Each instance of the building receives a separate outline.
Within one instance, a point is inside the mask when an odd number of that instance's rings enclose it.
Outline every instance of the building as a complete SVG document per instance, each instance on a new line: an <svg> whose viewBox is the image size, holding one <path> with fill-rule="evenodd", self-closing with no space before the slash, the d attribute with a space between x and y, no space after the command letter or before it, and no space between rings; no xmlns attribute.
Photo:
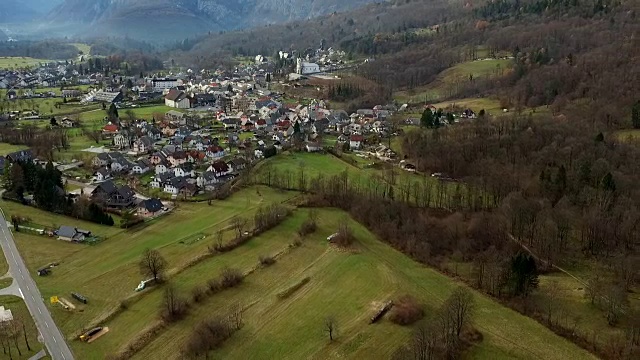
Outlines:
<svg viewBox="0 0 640 360"><path fill-rule="evenodd" d="M97 186L91 195L92 199L102 201L107 207L120 208L127 208L134 204L135 200L135 194L131 188L127 186L123 186L119 188L110 180L107 180Z"/></svg>
<svg viewBox="0 0 640 360"><path fill-rule="evenodd" d="M159 91L161 92L165 90L174 88L178 86L179 84L177 79L173 78L159 78L151 80L151 84L154 92L155 91Z"/></svg>
<svg viewBox="0 0 640 360"><path fill-rule="evenodd" d="M70 226L61 226L56 232L58 240L73 242L80 242L84 241L86 237L91 236L91 232L90 231L78 229Z"/></svg>
<svg viewBox="0 0 640 360"><path fill-rule="evenodd" d="M119 103L123 101L124 97L122 93L120 92L114 92L98 91L94 96L94 101L101 102L109 104L114 103Z"/></svg>
<svg viewBox="0 0 640 360"><path fill-rule="evenodd" d="M300 59L301 58L297 59L296 73L302 75L318 73L320 72L320 68L318 64L314 63L305 62Z"/></svg>
<svg viewBox="0 0 640 360"><path fill-rule="evenodd" d="M138 212L137 210L139 216L147 217L154 216L163 210L163 206L162 202L156 198L152 198L142 201L138 206Z"/></svg>
<svg viewBox="0 0 640 360"><path fill-rule="evenodd" d="M184 91L181 91L173 87L165 97L165 105L171 107L181 109L187 109L191 107L191 100Z"/></svg>

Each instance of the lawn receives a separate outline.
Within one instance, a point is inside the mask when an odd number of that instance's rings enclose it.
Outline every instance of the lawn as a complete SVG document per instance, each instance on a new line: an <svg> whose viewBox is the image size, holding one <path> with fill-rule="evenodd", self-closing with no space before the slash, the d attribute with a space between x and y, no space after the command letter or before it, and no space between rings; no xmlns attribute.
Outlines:
<svg viewBox="0 0 640 360"><path fill-rule="evenodd" d="M5 309L11 310L14 320L24 323L25 329L27 333L27 340L31 350L30 352L27 348L26 342L22 334L18 339L17 344L22 355L18 355L18 351L15 344L11 344L11 352L13 359L29 359L43 348L42 344L39 343L37 339L38 335L37 329L33 321L23 300L18 297L12 296L0 296L0 306L4 306ZM9 358L8 354L3 354L4 360Z"/></svg>
<svg viewBox="0 0 640 360"><path fill-rule="evenodd" d="M0 156L5 156L10 153L26 149L27 147L23 145L14 145L6 143L0 143Z"/></svg>
<svg viewBox="0 0 640 360"><path fill-rule="evenodd" d="M351 222L358 241L353 252L339 250L327 244L325 238L337 228L339 222L349 216L338 210L320 210L318 231L303 242L302 246L285 252L272 267L258 269L247 277L240 287L209 298L201 305L194 306L186 319L171 326L134 357L138 359L164 358L179 359L178 351L196 323L205 318L224 315L229 305L238 302L244 307L244 326L212 357L235 359L264 359L389 358L398 346L408 339L410 328L399 327L386 320L371 326L367 321L382 303L407 293L416 296L424 303L427 314L431 314L459 284L447 277L415 262L379 241L361 225ZM504 307L479 293L475 293L477 308L474 323L485 339L471 350L471 357L494 359L585 359L594 357L534 321ZM287 244L298 224L306 218L305 210L298 210L295 215L280 226L231 253L214 258L191 269L176 279L175 286L182 291L187 291L203 280L215 276L224 265L231 265L246 271L256 265L260 253L273 253ZM156 316L160 301L160 291L155 291L128 309L134 317L143 312L147 318ZM330 315L336 317L339 329L337 341L330 343L322 330L323 319ZM307 276L311 281L285 299L278 298L277 294ZM124 317L113 322L113 327L128 332L130 326L143 327L139 320Z"/></svg>
<svg viewBox="0 0 640 360"><path fill-rule="evenodd" d="M123 119L128 119L128 114L126 113L130 110L135 114L136 118L151 120L154 113L160 113L164 115L167 111L172 110L178 110L173 108L162 105L152 105L150 106L145 106L136 108L118 109L119 116ZM89 112L81 114L81 119L83 122L86 121L94 122L98 121L102 121L107 114L100 107L98 111Z"/></svg>
<svg viewBox="0 0 640 360"><path fill-rule="evenodd" d="M0 69L13 69L36 66L41 63L48 63L54 60L37 59L29 57L0 57Z"/></svg>
<svg viewBox="0 0 640 360"><path fill-rule="evenodd" d="M39 266L53 262L60 262L60 266L55 268L51 276L35 279L45 299L53 295L68 296L70 292L76 291L86 296L91 302L80 311L71 313L59 308L53 309L53 315L57 323L67 336L74 334L105 313L118 306L121 300L133 294L135 288L142 278L139 274L137 263L145 248L157 248L167 259L172 269L179 269L195 257L205 252L212 241L200 241L187 245L180 243L194 234L204 234L213 235L216 230L227 226L230 218L236 215L245 214L251 217L253 212L258 206L283 201L290 198L296 194L261 188L257 196L257 188L249 188L235 194L225 201L214 201L210 207L205 203L183 203L171 214L130 230L122 230L116 227L110 228L97 227L67 220L66 224L86 228L108 238L94 246L65 243L49 238L23 234L16 234L17 244L30 270L34 270ZM5 208L5 212L12 214L15 210ZM34 222L40 221L33 215Z"/></svg>
<svg viewBox="0 0 640 360"><path fill-rule="evenodd" d="M513 61L506 59L489 59L485 60L479 60L461 63L445 70L438 75L435 81L428 85L410 90L399 91L393 95L398 102L407 103L433 102L434 100L454 96L457 91L458 85L469 82L471 76L475 79L490 77L495 77L504 75L510 68Z"/></svg>

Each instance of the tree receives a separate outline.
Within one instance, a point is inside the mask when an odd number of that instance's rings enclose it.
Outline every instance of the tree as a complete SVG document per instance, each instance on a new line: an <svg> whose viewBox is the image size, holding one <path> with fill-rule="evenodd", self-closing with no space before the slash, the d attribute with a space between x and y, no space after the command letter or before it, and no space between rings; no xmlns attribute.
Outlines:
<svg viewBox="0 0 640 360"><path fill-rule="evenodd" d="M240 239L243 235L244 234L244 230L248 222L249 221L245 218L238 216L234 216L230 221L230 223L231 227L235 230L236 234L236 239Z"/></svg>
<svg viewBox="0 0 640 360"><path fill-rule="evenodd" d="M459 286L452 294L445 303L446 312L451 318L451 323L453 327L452 331L459 337L463 328L469 323L473 314L474 304L474 299L472 293L467 289Z"/></svg>
<svg viewBox="0 0 640 360"><path fill-rule="evenodd" d="M509 283L512 296L517 296L521 295L528 296L528 295L532 289L537 288L538 284L538 275L537 266L534 258L530 254L522 252L518 252L511 260Z"/></svg>
<svg viewBox="0 0 640 360"><path fill-rule="evenodd" d="M151 249L146 249L143 254L141 259L139 265L142 275L147 276L152 276L155 281L162 281L165 272L167 267L167 263L166 261L157 250Z"/></svg>
<svg viewBox="0 0 640 360"><path fill-rule="evenodd" d="M324 328L323 330L328 334L330 341L333 341L335 337L337 334L337 323L335 317L331 316L329 316L325 318L324 323Z"/></svg>
<svg viewBox="0 0 640 360"><path fill-rule="evenodd" d="M187 308L187 304L185 300L179 295L173 286L167 286L165 290L163 295L162 310L162 318L169 322L173 322L181 318L186 312Z"/></svg>
<svg viewBox="0 0 640 360"><path fill-rule="evenodd" d="M432 112L428 107L427 109L425 109L421 117L421 126L429 128L432 128L434 125L434 116Z"/></svg>
<svg viewBox="0 0 640 360"><path fill-rule="evenodd" d="M633 105L632 110L632 124L635 129L640 129L640 100L639 100Z"/></svg>
<svg viewBox="0 0 640 360"><path fill-rule="evenodd" d="M109 107L107 111L107 116L110 121L113 121L118 119L119 117L118 111L116 106L112 103Z"/></svg>
<svg viewBox="0 0 640 360"><path fill-rule="evenodd" d="M55 117L52 117L50 120L50 126L52 127L54 127L58 126L58 125L57 121Z"/></svg>

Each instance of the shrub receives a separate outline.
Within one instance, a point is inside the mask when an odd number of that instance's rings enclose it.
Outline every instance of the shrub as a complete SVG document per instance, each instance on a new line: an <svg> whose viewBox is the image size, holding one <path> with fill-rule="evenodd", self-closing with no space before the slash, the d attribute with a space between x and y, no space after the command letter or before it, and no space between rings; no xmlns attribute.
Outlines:
<svg viewBox="0 0 640 360"><path fill-rule="evenodd" d="M237 269L229 268L225 268L222 272L219 281L223 289L231 288L236 286L240 284L244 279L244 275Z"/></svg>
<svg viewBox="0 0 640 360"><path fill-rule="evenodd" d="M273 256L263 255L259 257L259 261L262 266L266 267L272 265L276 262L276 260Z"/></svg>
<svg viewBox="0 0 640 360"><path fill-rule="evenodd" d="M332 239L332 243L336 244L336 245L341 247L346 248L351 246L355 240L355 236L353 234L352 230L346 221L340 224L339 229L336 236Z"/></svg>
<svg viewBox="0 0 640 360"><path fill-rule="evenodd" d="M161 314L161 318L167 322L174 322L179 320L186 315L188 308L188 303L185 299L181 297L173 287L170 286L165 289L165 292L163 298L162 309Z"/></svg>
<svg viewBox="0 0 640 360"><path fill-rule="evenodd" d="M301 225L298 231L298 234L302 237L314 233L317 229L317 225L315 221L311 220L307 220L302 224Z"/></svg>
<svg viewBox="0 0 640 360"><path fill-rule="evenodd" d="M199 285L194 288L193 288L191 293L193 302L198 303L203 300L206 294L206 289L202 286Z"/></svg>
<svg viewBox="0 0 640 360"><path fill-rule="evenodd" d="M424 311L422 305L413 297L409 295L405 295L398 300L394 305L393 309L391 310L390 319L393 323L400 325L409 325L423 318L424 316Z"/></svg>

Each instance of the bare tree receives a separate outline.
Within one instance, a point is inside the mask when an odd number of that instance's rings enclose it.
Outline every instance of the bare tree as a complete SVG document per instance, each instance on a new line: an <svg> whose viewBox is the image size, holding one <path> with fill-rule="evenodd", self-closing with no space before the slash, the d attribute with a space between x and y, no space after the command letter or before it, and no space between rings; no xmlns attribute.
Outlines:
<svg viewBox="0 0 640 360"><path fill-rule="evenodd" d="M324 331L328 334L330 341L333 341L334 339L337 335L337 324L336 320L334 316L329 316L325 318L324 323Z"/></svg>
<svg viewBox="0 0 640 360"><path fill-rule="evenodd" d="M236 239L238 239L242 237L244 233L244 230L248 223L248 219L239 216L235 216L230 220L230 224L236 233Z"/></svg>
<svg viewBox="0 0 640 360"><path fill-rule="evenodd" d="M163 296L162 311L161 315L164 320L171 322L178 320L186 313L187 307L187 303L182 297L181 298L173 286L167 286Z"/></svg>
<svg viewBox="0 0 640 360"><path fill-rule="evenodd" d="M448 308L448 312L452 318L452 322L453 330L458 338L462 330L470 321L473 313L474 303L473 295L467 288L459 287L453 293L446 302L446 307Z"/></svg>
<svg viewBox="0 0 640 360"><path fill-rule="evenodd" d="M152 276L154 280L159 282L163 280L164 273L167 267L167 263L166 261L157 250L151 249L146 249L143 254L139 264L140 269L142 274L146 276Z"/></svg>

